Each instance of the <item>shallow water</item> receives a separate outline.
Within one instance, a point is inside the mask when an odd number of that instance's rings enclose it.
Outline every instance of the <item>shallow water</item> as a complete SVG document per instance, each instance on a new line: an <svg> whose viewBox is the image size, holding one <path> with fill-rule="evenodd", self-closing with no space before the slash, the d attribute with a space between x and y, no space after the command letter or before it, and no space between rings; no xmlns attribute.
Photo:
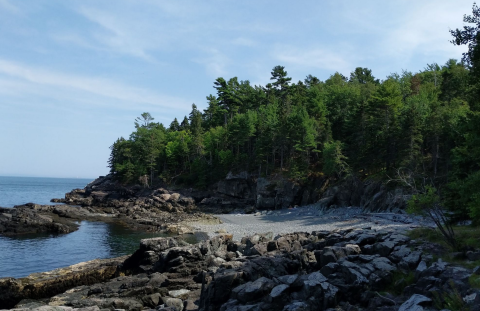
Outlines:
<svg viewBox="0 0 480 311"><path fill-rule="evenodd" d="M119 224L111 223L82 221L77 231L63 235L45 234L23 235L16 237L4 237L0 235L0 277L23 277L35 272L44 272L98 258L111 258L133 253L138 248L141 239L163 236L167 235L158 233L148 233L133 231ZM50 204L50 198L63 198L65 193L77 188L84 188L92 179L65 178L13 177L0 176L0 207L11 207L31 202L39 204ZM197 241L197 236L190 236L186 241L192 243Z"/></svg>
<svg viewBox="0 0 480 311"><path fill-rule="evenodd" d="M39 235L24 235L17 237L6 237L0 236L0 277L23 277L35 272L43 272L98 258L111 258L133 253L138 247L141 239L162 236L166 235L132 231L118 224L97 222L82 221L78 230L72 233L60 235L43 234Z"/></svg>

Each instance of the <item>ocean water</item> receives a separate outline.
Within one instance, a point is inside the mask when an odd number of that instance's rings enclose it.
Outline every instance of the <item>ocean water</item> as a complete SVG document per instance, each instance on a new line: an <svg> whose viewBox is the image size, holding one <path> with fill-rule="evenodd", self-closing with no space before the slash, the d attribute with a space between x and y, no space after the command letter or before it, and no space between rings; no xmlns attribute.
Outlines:
<svg viewBox="0 0 480 311"><path fill-rule="evenodd" d="M68 234L59 235L45 234L23 235L15 237L8 237L0 236L0 277L24 277L35 272L44 272L99 258L111 258L133 253L139 246L140 239L162 236L162 234L145 233L132 231L118 224L82 221L78 230Z"/></svg>
<svg viewBox="0 0 480 311"><path fill-rule="evenodd" d="M64 198L65 193L69 192L73 189L79 188L83 188L94 179L66 178L54 178L32 177L10 177L0 176L0 207L10 207L27 203L48 204L54 204L49 202L53 198Z"/></svg>
<svg viewBox="0 0 480 311"><path fill-rule="evenodd" d="M56 235L47 234L22 235L15 237L5 237L0 235L0 277L23 277L35 272L43 272L98 258L111 258L133 253L138 247L141 239L162 236L162 234L155 234L132 231L118 224L110 223L82 221L77 231L67 234ZM0 177L0 207L10 207L27 203L54 204L49 202L51 198L63 198L64 194L75 188L83 188L93 180L85 179L41 178L15 177Z"/></svg>

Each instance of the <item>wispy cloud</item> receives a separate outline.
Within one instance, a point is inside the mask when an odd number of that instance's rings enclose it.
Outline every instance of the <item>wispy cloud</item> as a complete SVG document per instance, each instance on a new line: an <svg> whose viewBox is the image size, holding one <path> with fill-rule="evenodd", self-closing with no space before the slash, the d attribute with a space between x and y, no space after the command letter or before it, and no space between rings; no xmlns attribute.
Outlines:
<svg viewBox="0 0 480 311"><path fill-rule="evenodd" d="M228 74L227 67L230 62L230 60L225 54L214 48L212 49L204 49L207 56L191 59L195 62L204 66L206 71L208 75L215 78L223 76L224 78Z"/></svg>
<svg viewBox="0 0 480 311"><path fill-rule="evenodd" d="M124 20L122 21L119 17L97 9L82 7L79 11L80 14L102 27L104 31L92 33L98 44L108 46L113 51L130 55L141 58L148 61L154 61L154 58L149 54L149 50L159 47L159 37L155 40L147 40L145 34L151 33L152 29L140 21L136 21L139 23L131 23Z"/></svg>
<svg viewBox="0 0 480 311"><path fill-rule="evenodd" d="M231 41L232 44L242 46L252 47L256 45L256 42L250 39L243 37L239 37Z"/></svg>
<svg viewBox="0 0 480 311"><path fill-rule="evenodd" d="M0 73L20 80L22 82L28 82L37 85L51 86L52 87L73 90L84 94L86 97L94 95L119 101L114 105L118 108L131 109L133 105L142 106L146 108L158 107L162 107L175 110L188 110L190 102L183 99L161 95L147 89L133 87L117 82L105 79L66 74L29 66L5 60L0 59ZM9 92L8 85L3 84L3 91ZM100 97L97 104L102 105ZM21 84L17 84L19 91ZM14 82L10 82L12 87Z"/></svg>
<svg viewBox="0 0 480 311"><path fill-rule="evenodd" d="M106 49L98 45L95 45L88 41L86 38L74 33L64 32L62 33L52 34L51 37L55 41L69 45L73 44L78 47L99 51L106 51Z"/></svg>
<svg viewBox="0 0 480 311"><path fill-rule="evenodd" d="M11 13L17 13L19 12L18 8L14 5L8 0L0 0L0 11L7 11Z"/></svg>
<svg viewBox="0 0 480 311"><path fill-rule="evenodd" d="M463 14L468 14L472 4L466 5L466 2L461 3L429 1L422 1L420 2L410 3L413 7L399 16L391 26L387 28L384 39L381 43L384 48L384 52L391 57L399 60L410 61L412 57L439 55L446 59L452 57L458 58L461 53L462 48L456 47L450 43L451 37L449 33L449 29L458 27L462 25L461 23Z"/></svg>
<svg viewBox="0 0 480 311"><path fill-rule="evenodd" d="M273 53L274 58L284 64L316 69L345 72L352 69L349 60L340 53L336 53L324 48L298 48L290 46L277 46Z"/></svg>

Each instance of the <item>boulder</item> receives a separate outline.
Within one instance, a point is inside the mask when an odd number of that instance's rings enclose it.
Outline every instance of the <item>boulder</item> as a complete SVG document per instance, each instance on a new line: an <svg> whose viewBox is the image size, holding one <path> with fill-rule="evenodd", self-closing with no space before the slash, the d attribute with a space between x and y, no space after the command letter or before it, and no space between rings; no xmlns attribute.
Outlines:
<svg viewBox="0 0 480 311"><path fill-rule="evenodd" d="M401 311L422 311L424 310L422 306L424 306L432 302L432 300L431 299L423 295L413 294L407 301L402 304L398 310Z"/></svg>
<svg viewBox="0 0 480 311"><path fill-rule="evenodd" d="M183 311L184 306L182 300L178 298L165 298L164 301L165 306L172 308L176 311Z"/></svg>

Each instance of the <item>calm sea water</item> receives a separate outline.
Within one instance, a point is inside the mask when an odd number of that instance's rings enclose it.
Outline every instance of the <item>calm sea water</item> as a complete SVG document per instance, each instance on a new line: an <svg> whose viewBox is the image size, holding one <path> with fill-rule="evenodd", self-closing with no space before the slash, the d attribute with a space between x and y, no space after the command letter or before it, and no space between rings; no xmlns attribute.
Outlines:
<svg viewBox="0 0 480 311"><path fill-rule="evenodd" d="M33 235L24 235L12 238L0 236L0 277L23 277L35 272L43 272L98 258L111 258L133 253L138 247L141 239L162 236L158 234L135 232L117 224L82 221L78 230L69 234L59 235L39 234Z"/></svg>
<svg viewBox="0 0 480 311"><path fill-rule="evenodd" d="M161 234L151 234L133 231L117 224L82 221L78 230L72 233L60 235L43 234L25 235L13 238L0 236L0 277L23 277L35 272L43 272L98 258L111 258L133 253L138 247L141 239L161 236ZM75 188L83 188L92 180L84 179L38 178L16 177L0 177L0 207L10 207L30 202L42 204L51 204L49 199L64 197L65 193Z"/></svg>
<svg viewBox="0 0 480 311"><path fill-rule="evenodd" d="M27 203L48 204L54 204L49 202L53 198L64 198L65 193L69 192L73 189L79 188L83 188L94 179L66 178L54 178L32 177L8 177L0 176L0 207L10 207Z"/></svg>

